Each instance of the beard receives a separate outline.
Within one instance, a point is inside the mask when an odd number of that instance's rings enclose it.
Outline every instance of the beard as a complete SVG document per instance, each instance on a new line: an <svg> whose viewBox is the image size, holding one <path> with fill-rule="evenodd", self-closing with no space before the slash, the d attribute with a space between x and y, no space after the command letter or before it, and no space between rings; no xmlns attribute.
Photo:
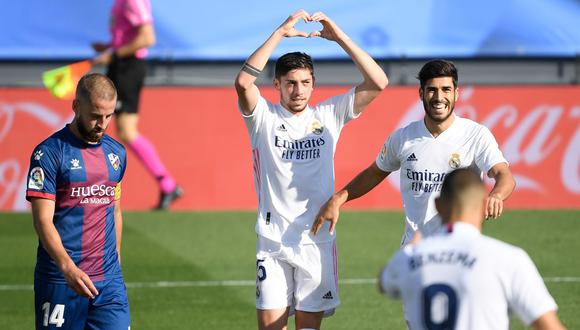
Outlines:
<svg viewBox="0 0 580 330"><path fill-rule="evenodd" d="M426 116L430 118L433 122L437 123L441 123L446 121L454 112L454 110L455 102L444 102L444 103L448 109L449 107L449 112L443 117L438 117L432 114L430 110L430 109L434 107L430 105L427 101L423 100L424 111L425 111Z"/></svg>
<svg viewBox="0 0 580 330"><path fill-rule="evenodd" d="M76 125L77 129L84 140L87 141L91 143L99 143L104 135L104 130L101 129L96 127L92 129L88 129L83 125L81 124L80 120L77 120Z"/></svg>

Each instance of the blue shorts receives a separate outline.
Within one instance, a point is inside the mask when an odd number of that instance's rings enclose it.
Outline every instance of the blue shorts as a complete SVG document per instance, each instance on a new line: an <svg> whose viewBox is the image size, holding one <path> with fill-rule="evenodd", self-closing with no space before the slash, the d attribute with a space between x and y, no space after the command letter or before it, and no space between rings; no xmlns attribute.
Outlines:
<svg viewBox="0 0 580 330"><path fill-rule="evenodd" d="M129 307L126 289L123 278L120 278L108 280L93 283L100 294L93 299L81 297L66 284L58 284L36 279L34 284L35 298L36 329L54 329L62 330L77 329L81 330L85 329L130 330L130 318Z"/></svg>

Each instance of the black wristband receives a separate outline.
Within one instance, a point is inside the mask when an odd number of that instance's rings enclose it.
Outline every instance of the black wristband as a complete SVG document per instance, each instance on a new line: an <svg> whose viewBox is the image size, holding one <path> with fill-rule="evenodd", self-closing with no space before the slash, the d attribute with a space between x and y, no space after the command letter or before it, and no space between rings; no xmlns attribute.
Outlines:
<svg viewBox="0 0 580 330"><path fill-rule="evenodd" d="M255 77L258 77L260 74L261 72L262 71L258 69L251 65L246 62L243 66L241 70Z"/></svg>

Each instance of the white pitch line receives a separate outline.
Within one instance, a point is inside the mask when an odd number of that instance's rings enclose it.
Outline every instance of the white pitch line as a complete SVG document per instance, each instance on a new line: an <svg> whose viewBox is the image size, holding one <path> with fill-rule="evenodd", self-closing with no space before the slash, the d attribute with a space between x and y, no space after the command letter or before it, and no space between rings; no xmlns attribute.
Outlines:
<svg viewBox="0 0 580 330"><path fill-rule="evenodd" d="M221 281L169 281L147 282L129 282L125 284L129 288L168 288L191 287L248 287L255 286L255 281L251 280L225 280ZM339 283L345 285L368 285L377 283L377 279L365 278L353 279L345 279L339 280ZM0 291L33 291L33 285L23 284L6 284L4 285L0 285ZM576 283L580 282L580 277L546 277L543 281L551 283Z"/></svg>

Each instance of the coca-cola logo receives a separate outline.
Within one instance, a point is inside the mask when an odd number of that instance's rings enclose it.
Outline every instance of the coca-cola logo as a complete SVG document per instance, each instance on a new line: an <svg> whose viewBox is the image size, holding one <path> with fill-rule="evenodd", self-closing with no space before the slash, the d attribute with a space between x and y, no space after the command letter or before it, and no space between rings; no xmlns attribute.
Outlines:
<svg viewBox="0 0 580 330"><path fill-rule="evenodd" d="M561 165L561 180L568 191L578 194L580 194L580 127L577 128L569 142L564 154ZM569 119L577 121L580 119L580 106L573 107L569 114Z"/></svg>
<svg viewBox="0 0 580 330"><path fill-rule="evenodd" d="M72 114L68 118L64 118L55 111L42 104L30 101L12 103L4 102L0 102L0 149L10 134L21 134L23 139L27 135L14 129L15 123L16 114L25 114L28 121L26 127L47 127L50 131L54 131L62 127L71 120ZM29 207L24 198L26 186L28 163L23 163L14 155L10 155L0 154L0 208L15 210L25 210ZM15 200L11 206L7 205L10 199ZM13 198L15 195L22 196L22 198ZM27 153L33 150L22 150ZM36 143L41 141L33 141Z"/></svg>
<svg viewBox="0 0 580 330"><path fill-rule="evenodd" d="M574 86L536 87L500 87L487 86L483 87L462 87L456 109L457 113L464 117L473 119L491 129L510 165L517 182L516 192L510 197L509 207L578 207L580 192L580 105L578 97L580 89ZM45 91L33 91L26 89L12 89L0 97L0 210L26 210L29 206L24 197L27 184L29 161L34 146L70 121L73 114L68 105L48 98ZM371 106L375 108L367 114L381 120L369 121L366 115L346 129L363 138L371 136L381 139L396 127L401 127L412 121L422 119L424 115L423 106L418 97L416 88L394 88L385 91ZM360 168L361 164L353 164L358 151L368 153L370 158L376 156L375 145L383 141L369 141L368 146L362 143L354 147L348 144L354 140L349 138L342 141L338 148L349 148L349 157L336 163L339 179L351 179ZM366 199L358 200L374 207L397 207L401 205L391 197L398 196L398 189L392 189L391 185L383 185L389 198L372 200ZM205 116L198 125L212 125L216 122L224 122L224 134L236 134L228 125L239 127L238 117L232 115L231 124L220 110L214 113L220 119ZM160 102L169 97L177 97L180 103L190 105L190 95L169 91L155 91L151 96ZM152 130L152 140L165 141L155 145L161 150L174 148L162 131ZM134 207L146 207L142 191L128 194L127 205ZM214 142L220 147L199 145L208 142L204 139L197 139L195 148L206 150L223 150L232 146ZM177 131L188 131L192 126L191 121L177 121L172 123ZM399 188L399 171L387 177L393 187ZM209 93L205 90L198 97L211 99L216 95L221 95L222 89ZM148 120L156 123L165 119L162 114L152 112ZM184 155L171 161L182 165L188 158ZM125 180L129 185L135 172L131 170ZM212 207L228 206L227 202L217 201ZM210 171L216 169L208 164L198 168ZM228 97L235 105L235 92ZM191 181L191 187L198 187L197 182ZM233 181L246 182L237 176ZM184 181L194 177L184 175ZM243 204L251 209L255 204ZM243 139L239 147L245 147ZM154 106L146 102L145 107ZM214 203L209 199L203 203Z"/></svg>

